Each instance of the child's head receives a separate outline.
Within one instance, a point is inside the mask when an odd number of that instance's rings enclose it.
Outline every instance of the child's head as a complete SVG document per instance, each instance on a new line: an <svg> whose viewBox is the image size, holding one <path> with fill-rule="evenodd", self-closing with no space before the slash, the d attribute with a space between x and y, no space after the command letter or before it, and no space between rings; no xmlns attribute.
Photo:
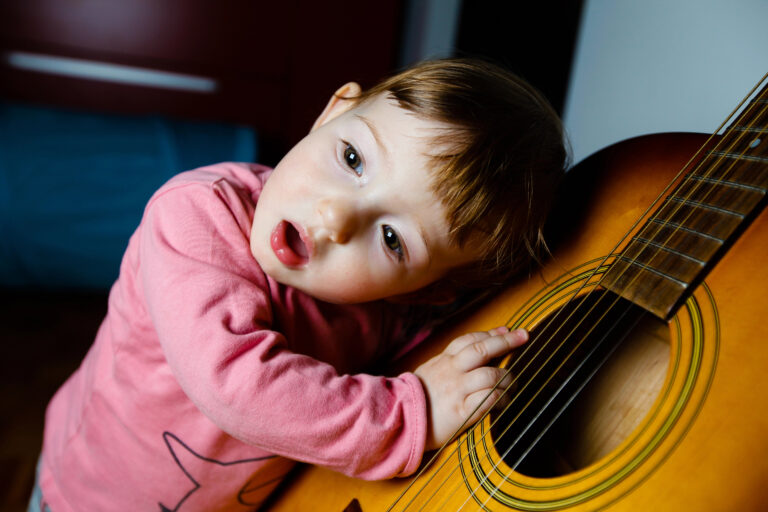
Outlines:
<svg viewBox="0 0 768 512"><path fill-rule="evenodd" d="M556 188L567 166L568 158L561 121L546 99L524 80L493 64L476 59L449 59L423 63L375 86L361 95L360 100L382 94L393 96L401 107L424 119L436 120L451 127L434 139L431 153L433 188L447 211L451 241L461 248L469 244L480 251L480 257L468 265L453 270L443 283L457 291L488 288L504 283L532 260L537 260L543 245L542 231Z"/></svg>
<svg viewBox="0 0 768 512"><path fill-rule="evenodd" d="M362 93L355 83L346 84L332 98L307 137L298 143L275 168L257 204L251 236L252 252L268 275L317 297L334 302L355 302L400 296L422 301L438 301L504 282L536 254L541 242L541 229L566 158L560 121L546 101L527 84L495 66L475 60L444 60L420 64Z"/></svg>

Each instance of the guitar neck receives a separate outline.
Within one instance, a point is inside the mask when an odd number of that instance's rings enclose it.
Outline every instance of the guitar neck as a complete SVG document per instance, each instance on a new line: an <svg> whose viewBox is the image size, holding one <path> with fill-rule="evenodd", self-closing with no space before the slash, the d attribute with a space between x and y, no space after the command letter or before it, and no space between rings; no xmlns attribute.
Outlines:
<svg viewBox="0 0 768 512"><path fill-rule="evenodd" d="M669 319L758 213L765 207L768 176L768 145L759 143L768 136L768 84L746 104L742 112L723 134L715 147L705 150L699 161L659 203L657 208L614 259L601 284L605 287L642 307L662 319Z"/></svg>

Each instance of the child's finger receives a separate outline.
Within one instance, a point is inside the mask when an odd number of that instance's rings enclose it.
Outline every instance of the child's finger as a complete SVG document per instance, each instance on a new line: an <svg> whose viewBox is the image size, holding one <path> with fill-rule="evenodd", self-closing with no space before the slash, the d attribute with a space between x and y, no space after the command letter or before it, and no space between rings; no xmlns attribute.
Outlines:
<svg viewBox="0 0 768 512"><path fill-rule="evenodd" d="M498 383L504 377L506 370L495 367L483 366L466 373L462 382L464 393L468 395L479 390L485 390L486 393Z"/></svg>
<svg viewBox="0 0 768 512"><path fill-rule="evenodd" d="M501 395L502 394L502 390L497 389L489 393L488 389L477 391L467 396L464 402L464 407L467 416L474 411L474 413L469 419L470 422L475 422L486 412L490 409Z"/></svg>
<svg viewBox="0 0 768 512"><path fill-rule="evenodd" d="M498 388L505 391L511 390L515 381L514 374L509 370L504 368L500 368L502 374L499 383Z"/></svg>
<svg viewBox="0 0 768 512"><path fill-rule="evenodd" d="M521 329L518 329L501 335L492 336L468 345L456 354L456 367L462 371L468 371L486 365L492 359L503 355L515 348L523 344L528 338L527 332Z"/></svg>
<svg viewBox="0 0 768 512"><path fill-rule="evenodd" d="M486 331L479 331L467 333L454 339L448 344L444 350L445 353L455 355L467 346L482 340L490 336L496 336L508 332L508 328L502 326Z"/></svg>

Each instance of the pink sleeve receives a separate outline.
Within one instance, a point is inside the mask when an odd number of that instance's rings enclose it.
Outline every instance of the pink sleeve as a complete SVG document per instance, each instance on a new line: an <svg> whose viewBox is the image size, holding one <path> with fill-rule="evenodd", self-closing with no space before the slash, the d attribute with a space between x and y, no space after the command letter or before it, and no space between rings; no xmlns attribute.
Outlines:
<svg viewBox="0 0 768 512"><path fill-rule="evenodd" d="M331 365L287 350L282 334L268 329L272 321L271 304L263 275L251 256L245 227L220 196L227 191L213 191L209 184L179 186L154 198L144 217L140 242L140 277L148 309L166 357L177 381L196 407L228 434L243 441L289 458L325 466L361 478L378 479L411 474L420 464L426 435L426 409L424 393L418 378L408 372L393 379L369 375L339 375Z"/></svg>

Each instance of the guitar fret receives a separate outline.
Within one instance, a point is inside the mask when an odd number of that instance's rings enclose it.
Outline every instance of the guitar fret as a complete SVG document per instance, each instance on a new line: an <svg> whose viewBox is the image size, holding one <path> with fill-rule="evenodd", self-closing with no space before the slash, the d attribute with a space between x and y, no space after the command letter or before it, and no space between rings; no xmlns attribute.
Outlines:
<svg viewBox="0 0 768 512"><path fill-rule="evenodd" d="M752 155L740 154L734 154L723 151L716 150L709 153L712 155L721 156L729 158L746 160L755 161L763 163L768 163L768 157L756 156Z"/></svg>
<svg viewBox="0 0 768 512"><path fill-rule="evenodd" d="M730 128L733 130L744 132L758 133L762 134L768 132L768 127L745 126L737 125Z"/></svg>
<svg viewBox="0 0 768 512"><path fill-rule="evenodd" d="M743 214L722 208L697 201L692 200L675 196L670 196L668 199L673 201L691 206L708 210L716 212L721 213L727 214L735 216L739 218L744 218Z"/></svg>
<svg viewBox="0 0 768 512"><path fill-rule="evenodd" d="M688 179L691 179L717 185L725 185L731 187L739 188L764 194L768 191L767 189L760 187L732 181L719 179L697 175L695 174L688 175Z"/></svg>
<svg viewBox="0 0 768 512"><path fill-rule="evenodd" d="M652 267L622 255L618 255L617 258L620 260L640 268L641 269L650 272L670 281L674 283L683 288L687 288L688 284L673 277Z"/></svg>
<svg viewBox="0 0 768 512"><path fill-rule="evenodd" d="M706 263L706 262L684 253L671 248L667 245L637 236L634 236L633 240L652 246L659 248L665 251L689 260L703 267Z"/></svg>
<svg viewBox="0 0 768 512"><path fill-rule="evenodd" d="M682 225L678 223L672 222L667 220L654 217L650 220L652 222L683 231L712 240L718 243L722 244L725 240L703 232L691 229Z"/></svg>

